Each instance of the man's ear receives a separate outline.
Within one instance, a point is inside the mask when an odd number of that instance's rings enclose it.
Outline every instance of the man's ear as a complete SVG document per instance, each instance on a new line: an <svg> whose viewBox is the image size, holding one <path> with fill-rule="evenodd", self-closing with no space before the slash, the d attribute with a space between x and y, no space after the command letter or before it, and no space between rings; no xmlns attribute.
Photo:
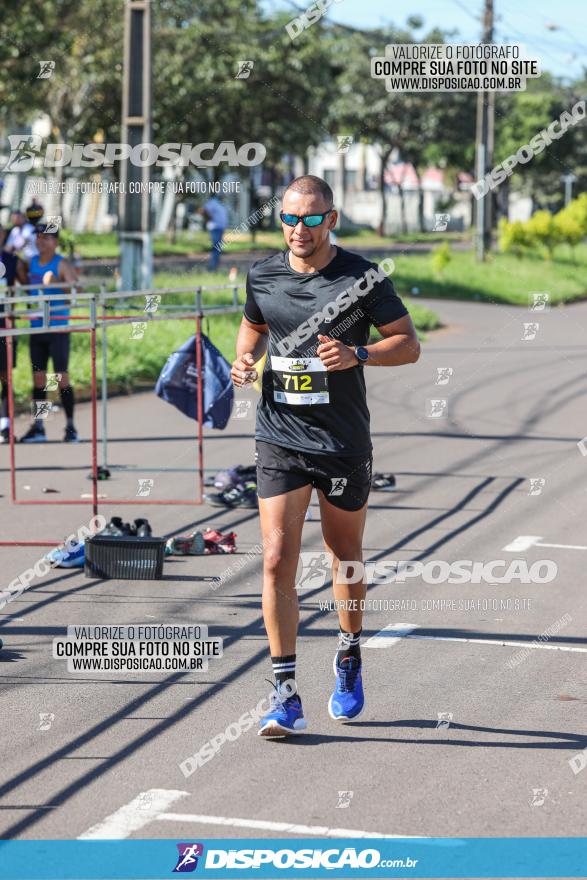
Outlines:
<svg viewBox="0 0 587 880"><path fill-rule="evenodd" d="M332 230L335 228L338 218L338 212L334 209L331 214L329 216L330 222L329 229Z"/></svg>

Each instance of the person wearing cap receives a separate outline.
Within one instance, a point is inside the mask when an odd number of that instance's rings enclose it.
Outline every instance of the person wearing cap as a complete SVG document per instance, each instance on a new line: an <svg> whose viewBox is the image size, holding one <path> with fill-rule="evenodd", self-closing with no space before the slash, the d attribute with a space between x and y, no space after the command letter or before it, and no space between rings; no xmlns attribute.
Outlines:
<svg viewBox="0 0 587 880"><path fill-rule="evenodd" d="M49 358L57 375L61 400L66 418L65 442L78 442L78 435L74 425L74 392L69 380L68 368L70 345L70 333L54 331L30 335L30 352L33 374L33 400L37 402L46 400L47 370ZM59 231L50 224L37 224L36 237L39 254L31 258L30 262L19 261L18 276L20 283L40 286L27 291L32 297L44 293L43 286L56 284L60 281L70 286L78 280L77 272L70 262L57 252ZM63 299L51 300L49 322L52 327L67 326L69 322L69 293L61 288L53 287L44 292L54 295L62 295ZM20 441L24 443L47 442L42 415L36 415L32 425ZM31 327L43 327L42 317L31 319Z"/></svg>
<svg viewBox="0 0 587 880"><path fill-rule="evenodd" d="M44 209L34 196L30 205L26 208L25 213L28 221L35 226L40 223L44 213Z"/></svg>

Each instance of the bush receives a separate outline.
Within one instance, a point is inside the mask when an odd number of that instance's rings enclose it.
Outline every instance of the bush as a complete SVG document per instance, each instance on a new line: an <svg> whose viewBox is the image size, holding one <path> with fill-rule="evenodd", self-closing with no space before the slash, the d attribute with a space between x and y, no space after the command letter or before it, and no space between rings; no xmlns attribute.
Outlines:
<svg viewBox="0 0 587 880"><path fill-rule="evenodd" d="M448 242L444 242L432 251L432 263L435 274L440 277L453 258L450 250L450 246Z"/></svg>
<svg viewBox="0 0 587 880"><path fill-rule="evenodd" d="M541 210L535 212L526 224L526 229L531 243L541 246L545 249L548 259L552 259L555 247L561 241L560 232L555 219L555 216L545 210Z"/></svg>
<svg viewBox="0 0 587 880"><path fill-rule="evenodd" d="M542 248L548 258L552 259L556 246L562 242L574 249L587 235L587 193L583 193L555 215L545 210L537 211L527 222L517 221L511 223L504 219L499 222L499 247L502 252L515 254L520 258L527 249Z"/></svg>
<svg viewBox="0 0 587 880"><path fill-rule="evenodd" d="M519 258L521 258L525 249L530 247L530 241L526 226L522 221L509 222L503 217L498 224L499 238L499 247L502 252L515 254Z"/></svg>
<svg viewBox="0 0 587 880"><path fill-rule="evenodd" d="M573 250L587 235L587 193L583 193L576 199L572 201L555 216L555 220L559 233L560 239L569 245Z"/></svg>

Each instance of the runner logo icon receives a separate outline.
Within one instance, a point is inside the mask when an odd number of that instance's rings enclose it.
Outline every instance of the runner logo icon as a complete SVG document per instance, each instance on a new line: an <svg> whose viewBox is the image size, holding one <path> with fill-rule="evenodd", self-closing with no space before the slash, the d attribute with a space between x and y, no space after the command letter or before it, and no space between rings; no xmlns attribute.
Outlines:
<svg viewBox="0 0 587 880"><path fill-rule="evenodd" d="M330 575L332 563L332 555L323 551L304 551L300 553L300 559L302 567L300 577L296 585L296 590L314 589L323 587Z"/></svg>
<svg viewBox="0 0 587 880"><path fill-rule="evenodd" d="M342 495L347 484L348 480L344 477L340 477L336 478L331 478L331 489L328 494L330 496L338 496Z"/></svg>
<svg viewBox="0 0 587 880"><path fill-rule="evenodd" d="M204 848L202 843L178 843L177 846L179 853L177 863L172 872L193 872L196 868L198 864L198 857L202 856Z"/></svg>

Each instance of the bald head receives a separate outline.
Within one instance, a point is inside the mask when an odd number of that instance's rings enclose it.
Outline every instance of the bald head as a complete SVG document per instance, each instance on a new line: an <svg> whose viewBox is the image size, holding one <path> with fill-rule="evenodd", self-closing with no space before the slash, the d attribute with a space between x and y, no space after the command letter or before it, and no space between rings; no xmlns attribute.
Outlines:
<svg viewBox="0 0 587 880"><path fill-rule="evenodd" d="M314 195L322 198L325 210L332 208L334 199L332 189L323 179L313 175L303 175L293 180L285 190L284 197L290 190L305 195Z"/></svg>

